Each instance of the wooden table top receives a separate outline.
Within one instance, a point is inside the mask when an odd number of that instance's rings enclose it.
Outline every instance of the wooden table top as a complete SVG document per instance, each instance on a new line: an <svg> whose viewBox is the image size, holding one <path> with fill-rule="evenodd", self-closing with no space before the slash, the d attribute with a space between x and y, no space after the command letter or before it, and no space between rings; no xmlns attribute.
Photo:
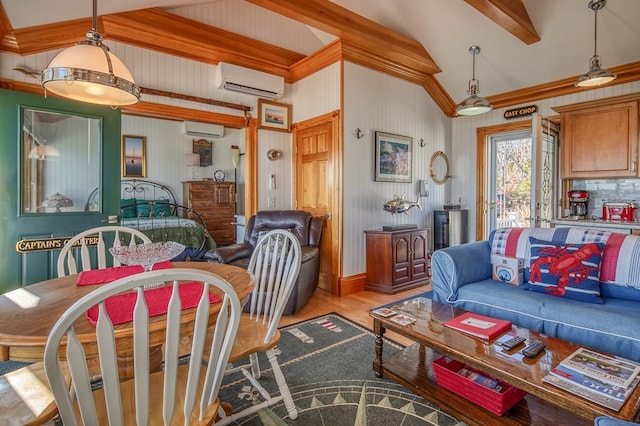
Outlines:
<svg viewBox="0 0 640 426"><path fill-rule="evenodd" d="M0 361L12 360L33 361L41 361L44 348L51 328L60 316L76 301L96 288L96 285L76 286L77 275L70 275L65 277L52 279L37 283L0 295ZM244 269L230 265L202 262L173 262L174 267L204 270L217 274L232 284L241 301L248 297L255 283L255 277ZM94 339L96 328L87 321L78 320L76 331L81 339ZM121 338L131 334L132 329L128 323L114 326Z"/></svg>
<svg viewBox="0 0 640 426"><path fill-rule="evenodd" d="M433 301L427 298L416 296L390 308L416 318L416 322L407 326L400 325L387 318L371 313L376 331L381 328L393 331L410 338L418 343L450 356L489 375L505 381L529 393L581 416L607 415L627 419L636 419L640 414L640 386L637 387L620 411L616 412L596 404L549 384L543 383L542 379L563 360L581 346L570 342L538 333L524 328L513 326L511 331L489 342L481 340L444 326L444 322L464 312L460 309ZM545 350L531 360L520 353L524 346L523 344L509 351L504 349L499 343L515 335L520 335L529 340L542 340L546 346Z"/></svg>

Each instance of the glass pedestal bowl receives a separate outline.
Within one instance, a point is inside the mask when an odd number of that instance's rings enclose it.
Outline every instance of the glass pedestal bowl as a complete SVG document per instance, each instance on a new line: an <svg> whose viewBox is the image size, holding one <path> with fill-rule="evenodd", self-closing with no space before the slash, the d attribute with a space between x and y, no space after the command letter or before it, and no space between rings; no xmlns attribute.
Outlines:
<svg viewBox="0 0 640 426"><path fill-rule="evenodd" d="M185 246L177 242L170 241L166 242L162 242L141 244L133 246L127 246L113 247L109 248L110 253L121 263L125 265L141 265L145 271L151 271L154 264L172 259L184 251ZM162 282L150 285L146 285L145 288L162 285Z"/></svg>

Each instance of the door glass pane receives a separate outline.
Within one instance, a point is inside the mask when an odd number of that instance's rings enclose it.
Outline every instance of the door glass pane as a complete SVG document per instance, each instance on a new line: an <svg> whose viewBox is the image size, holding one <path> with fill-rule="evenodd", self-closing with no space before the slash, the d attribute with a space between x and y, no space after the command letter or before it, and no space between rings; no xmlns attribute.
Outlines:
<svg viewBox="0 0 640 426"><path fill-rule="evenodd" d="M100 198L98 189L101 175L100 164L100 119L69 114L24 108L22 112L22 170L21 213L56 213L101 210Z"/></svg>
<svg viewBox="0 0 640 426"><path fill-rule="evenodd" d="M496 135L491 137L491 175L489 180L490 186L489 190L490 198L488 205L490 230L505 227L529 227L531 215L532 149L532 138L530 132L518 132L513 134Z"/></svg>

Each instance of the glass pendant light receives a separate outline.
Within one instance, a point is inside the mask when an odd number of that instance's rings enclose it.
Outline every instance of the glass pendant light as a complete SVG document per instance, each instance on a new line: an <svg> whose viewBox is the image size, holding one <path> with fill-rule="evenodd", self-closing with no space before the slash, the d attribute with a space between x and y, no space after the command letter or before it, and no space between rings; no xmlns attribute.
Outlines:
<svg viewBox="0 0 640 426"><path fill-rule="evenodd" d="M134 104L138 102L140 97L140 88L136 85L130 72L121 60L109 52L108 47L102 43L103 38L97 31L97 0L93 0L93 18L91 31L86 33L87 39L70 48L65 49L53 58L46 69L41 72L41 83L45 90L66 98L100 105L121 106Z"/></svg>
<svg viewBox="0 0 640 426"><path fill-rule="evenodd" d="M597 16L598 10L602 9L606 4L606 0L590 0L588 4L588 8L594 11L594 54L590 60L590 66L588 72L579 77L579 78L575 85L579 87L590 87L597 86L608 83L614 80L617 76L609 71L600 67L600 59L597 53Z"/></svg>
<svg viewBox="0 0 640 426"><path fill-rule="evenodd" d="M472 78L469 82L467 92L470 96L463 101L457 106L456 111L457 115L463 115L467 116L483 114L492 110L493 108L487 99L476 95L479 91L479 82L475 77L475 57L480 51L480 47L475 45L474 45L469 48L469 52L473 57L473 67Z"/></svg>

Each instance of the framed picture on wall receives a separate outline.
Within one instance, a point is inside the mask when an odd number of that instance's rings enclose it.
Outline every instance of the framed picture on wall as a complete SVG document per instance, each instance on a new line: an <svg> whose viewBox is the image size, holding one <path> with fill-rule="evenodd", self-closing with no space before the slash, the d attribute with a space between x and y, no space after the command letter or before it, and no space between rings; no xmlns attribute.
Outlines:
<svg viewBox="0 0 640 426"><path fill-rule="evenodd" d="M291 105L272 101L264 99L258 99L258 118L259 128L286 132L290 132L291 122Z"/></svg>
<svg viewBox="0 0 640 426"><path fill-rule="evenodd" d="M193 140L192 152L200 155L200 167L206 167L212 165L212 153L213 149L212 142L205 139L201 139L197 140Z"/></svg>
<svg viewBox="0 0 640 426"><path fill-rule="evenodd" d="M384 182L412 182L412 138L410 137L375 131L375 172L374 177L375 181Z"/></svg>
<svg viewBox="0 0 640 426"><path fill-rule="evenodd" d="M122 135L122 177L146 177L146 137L142 136Z"/></svg>

